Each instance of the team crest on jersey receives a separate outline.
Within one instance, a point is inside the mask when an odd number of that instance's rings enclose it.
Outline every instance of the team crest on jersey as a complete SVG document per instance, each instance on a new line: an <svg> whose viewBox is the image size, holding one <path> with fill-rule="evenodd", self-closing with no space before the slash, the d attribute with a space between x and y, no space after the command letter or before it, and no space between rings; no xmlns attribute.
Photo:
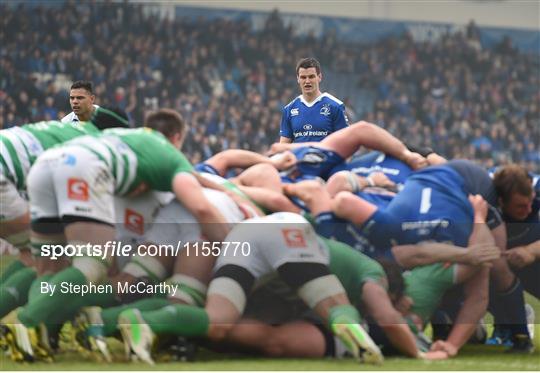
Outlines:
<svg viewBox="0 0 540 373"><path fill-rule="evenodd" d="M330 106L328 104L324 104L320 110L320 114L324 116L329 116L331 113Z"/></svg>
<svg viewBox="0 0 540 373"><path fill-rule="evenodd" d="M125 211L124 224L126 229L135 233L139 235L144 235L144 216L135 211L128 208Z"/></svg>
<svg viewBox="0 0 540 373"><path fill-rule="evenodd" d="M89 190L87 182L85 180L74 178L70 178L67 185L68 191L68 199L82 201L88 201L89 197Z"/></svg>
<svg viewBox="0 0 540 373"><path fill-rule="evenodd" d="M291 112L291 116L295 116L299 115L299 109L297 108L293 108L292 110L291 108L290 114Z"/></svg>
<svg viewBox="0 0 540 373"><path fill-rule="evenodd" d="M307 246L302 229L283 229L282 231L287 247L292 248L306 248Z"/></svg>

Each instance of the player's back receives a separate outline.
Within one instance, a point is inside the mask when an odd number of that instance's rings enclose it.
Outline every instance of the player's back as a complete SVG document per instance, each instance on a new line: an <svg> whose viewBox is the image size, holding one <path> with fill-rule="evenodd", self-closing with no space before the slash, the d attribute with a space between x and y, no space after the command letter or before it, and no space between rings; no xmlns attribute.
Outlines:
<svg viewBox="0 0 540 373"><path fill-rule="evenodd" d="M406 182L404 188L390 203L385 211L391 218L387 231L398 244L413 244L424 241L450 242L460 246L467 246L472 227L474 212L468 198L465 182L459 173L446 164L441 166L429 167L413 174Z"/></svg>
<svg viewBox="0 0 540 373"><path fill-rule="evenodd" d="M408 165L395 157L377 151L373 151L364 155L354 158L348 162L344 162L336 166L330 171L330 175L340 171L347 170L352 172L360 176L366 177L375 172L379 172L383 173L398 186L402 186L406 180L413 172L412 168Z"/></svg>

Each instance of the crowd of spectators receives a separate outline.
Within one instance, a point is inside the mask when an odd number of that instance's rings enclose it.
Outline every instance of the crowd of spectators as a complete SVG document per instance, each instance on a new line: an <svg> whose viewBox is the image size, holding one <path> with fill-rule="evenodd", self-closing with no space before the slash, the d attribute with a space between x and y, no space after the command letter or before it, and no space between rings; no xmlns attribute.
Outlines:
<svg viewBox="0 0 540 373"><path fill-rule="evenodd" d="M42 120L56 119L69 111L68 92L58 84L58 76L67 77L69 81L90 80L94 82L98 104L123 107L137 126L143 123L145 113L158 107L171 107L181 112L191 126L184 150L194 163L226 148L240 148L262 151L279 138L279 125L282 107L298 95L294 70L295 63L300 57L313 56L321 61L323 70L345 75L358 82L358 90L371 91L375 103L361 118L378 124L409 143L429 145L445 156L478 159L487 165L509 161L520 162L532 170L540 171L540 99L539 56L519 53L507 38L495 49L482 49L474 24L464 33L449 34L437 43L417 43L407 33L368 44L346 43L329 34L318 40L314 37L293 37L292 26L285 27L276 11L270 15L263 31L253 31L249 23L220 19L165 19L145 13L141 5L80 3L69 2L60 7L0 7L0 128ZM361 111L357 108L349 107L352 113Z"/></svg>

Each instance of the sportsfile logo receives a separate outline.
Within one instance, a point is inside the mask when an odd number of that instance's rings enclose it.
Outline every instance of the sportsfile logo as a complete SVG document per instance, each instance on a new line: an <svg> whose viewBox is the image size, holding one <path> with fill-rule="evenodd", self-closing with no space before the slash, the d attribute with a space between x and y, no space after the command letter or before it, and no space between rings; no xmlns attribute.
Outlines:
<svg viewBox="0 0 540 373"><path fill-rule="evenodd" d="M125 217L124 222L126 229L131 231L137 234L142 235L144 234L144 217L137 212L128 208L125 211Z"/></svg>
<svg viewBox="0 0 540 373"><path fill-rule="evenodd" d="M86 181L81 179L70 178L67 185L68 191L68 198L72 200L84 201L88 201L89 195L88 185Z"/></svg>
<svg viewBox="0 0 540 373"><path fill-rule="evenodd" d="M292 248L305 248L307 247L305 239L303 233L302 229L283 229L282 231L287 247Z"/></svg>

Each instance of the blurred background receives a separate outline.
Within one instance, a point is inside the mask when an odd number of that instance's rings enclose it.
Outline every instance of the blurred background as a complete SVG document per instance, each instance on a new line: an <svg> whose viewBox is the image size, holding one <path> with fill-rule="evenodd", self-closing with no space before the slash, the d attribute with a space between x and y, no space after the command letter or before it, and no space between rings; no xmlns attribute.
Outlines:
<svg viewBox="0 0 540 373"><path fill-rule="evenodd" d="M475 0L425 1L272 1L201 2L189 1L148 2L134 1L1 1L0 11L0 129L37 121L57 119L70 112L68 93L73 80L91 80L94 84L97 104L121 107L127 111L134 126L143 125L145 113L159 107L175 108L188 120L190 130L184 151L193 162L199 162L224 149L237 148L265 151L272 142L278 141L281 108L299 94L295 74L295 63L302 57L313 56L321 61L323 72L322 91L327 91L345 102L351 121L366 120L382 126L404 141L430 146L446 157L474 158L487 166L513 161L524 165L532 171L540 172L540 6L538 1Z"/></svg>

